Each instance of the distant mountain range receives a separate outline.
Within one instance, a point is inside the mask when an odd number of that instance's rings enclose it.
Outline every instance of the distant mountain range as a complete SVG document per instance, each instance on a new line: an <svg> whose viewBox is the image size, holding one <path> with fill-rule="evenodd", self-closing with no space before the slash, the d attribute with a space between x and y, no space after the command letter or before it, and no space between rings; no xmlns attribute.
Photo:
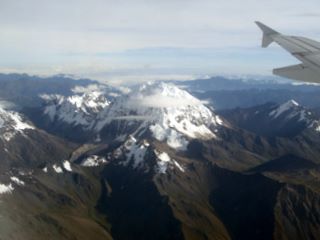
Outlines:
<svg viewBox="0 0 320 240"><path fill-rule="evenodd" d="M294 100L290 100L281 104L275 104L269 103L249 108L239 108L232 110L221 111L221 114L234 124L240 127L256 133L260 135L269 136L293 137L307 130L316 132L320 132L319 121L319 115L311 110L302 106Z"/></svg>
<svg viewBox="0 0 320 240"><path fill-rule="evenodd" d="M80 79L76 80L76 81L69 76L59 75L48 77L31 76L26 74L0 74L0 99L9 101L16 104L20 107L33 106L41 104L40 97L41 94L61 94L67 96L73 94L72 89L76 86L87 86L91 84L97 84L97 81L86 79Z"/></svg>
<svg viewBox="0 0 320 240"><path fill-rule="evenodd" d="M44 79L22 75L1 75L0 84L15 92L11 81L21 81L27 90L24 95L20 89L11 96L0 91L0 99L14 103L16 108L4 107L0 108L0 215L0 231L2 239L162 239L184 239L188 240L219 239L317 239L320 234L320 131L318 110L305 105L295 98L272 103L266 98L252 103L247 108L245 102L259 91L250 81L237 82L238 87L228 88L235 81L219 79L214 86L214 79L185 82L164 82L148 83L132 87L126 91L88 80L73 80L64 76ZM205 93L213 100L221 93L234 94L238 92L247 93L243 100L241 93L233 97L238 101L230 104L235 108L215 109L215 102L204 102ZM298 90L305 97L318 90L318 86L304 86L300 89L296 86L289 85L280 90L288 93L284 98ZM279 91L265 86L278 83L261 83L266 92ZM35 83L44 86L31 91ZM314 108L320 105L313 99ZM14 96L21 96L19 102Z"/></svg>
<svg viewBox="0 0 320 240"><path fill-rule="evenodd" d="M320 85L314 84L303 84L291 81L278 81L272 78L263 78L258 80L254 79L230 79L222 77L213 77L208 79L188 81L177 81L176 84L187 90L200 99L207 101L213 105L215 109L232 109L238 107L249 107L269 102L276 103L282 103L294 99L303 105L312 108L319 107L320 97Z"/></svg>

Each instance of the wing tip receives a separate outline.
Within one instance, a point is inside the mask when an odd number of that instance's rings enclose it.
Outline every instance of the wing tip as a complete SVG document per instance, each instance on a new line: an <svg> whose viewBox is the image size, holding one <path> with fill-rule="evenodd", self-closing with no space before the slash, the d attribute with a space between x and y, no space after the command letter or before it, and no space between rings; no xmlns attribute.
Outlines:
<svg viewBox="0 0 320 240"><path fill-rule="evenodd" d="M267 26L259 21L255 21L256 25L262 30L263 34L262 45L260 45L264 48L268 47L273 41L272 35L280 34L278 32Z"/></svg>
<svg viewBox="0 0 320 240"><path fill-rule="evenodd" d="M266 25L259 21L255 21L255 24L262 30L264 34L270 35L275 34L279 34L279 32L278 32Z"/></svg>
<svg viewBox="0 0 320 240"><path fill-rule="evenodd" d="M258 25L259 28L262 24L263 25L260 21L254 21L255 24Z"/></svg>

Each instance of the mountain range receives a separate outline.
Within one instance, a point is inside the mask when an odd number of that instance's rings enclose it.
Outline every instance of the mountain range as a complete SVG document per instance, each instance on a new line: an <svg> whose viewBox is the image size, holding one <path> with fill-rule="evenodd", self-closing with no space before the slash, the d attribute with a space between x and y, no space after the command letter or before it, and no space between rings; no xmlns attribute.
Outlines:
<svg viewBox="0 0 320 240"><path fill-rule="evenodd" d="M13 102L15 107L1 106L0 113L1 174L0 179L0 239L184 239L190 240L219 239L317 239L320 234L320 146L319 115L315 109L294 99L270 103L267 98L264 103L257 102L254 106L236 106L227 109L215 108L215 103L199 96L199 89L190 90L192 83L160 82L142 84L128 88L117 88L89 80L73 80L69 77L59 76L59 80L37 78L45 88L21 95L21 99L28 99L25 104L13 100L6 94L0 94L2 101ZM65 80L68 84L59 89L50 87ZM313 91L318 91L316 86L312 86ZM11 82L10 75L5 80ZM28 81L21 81L28 86ZM211 79L206 83L212 85ZM22 75L28 79L33 77Z"/></svg>

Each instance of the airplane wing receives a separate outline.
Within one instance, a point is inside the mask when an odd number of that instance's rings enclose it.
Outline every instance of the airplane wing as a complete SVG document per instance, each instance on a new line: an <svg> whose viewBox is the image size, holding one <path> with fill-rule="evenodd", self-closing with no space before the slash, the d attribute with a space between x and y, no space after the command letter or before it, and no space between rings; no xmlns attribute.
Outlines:
<svg viewBox="0 0 320 240"><path fill-rule="evenodd" d="M273 70L273 74L284 77L296 80L308 82L313 82L320 83L320 43L316 41L304 37L290 36L284 35L259 22L255 22L258 26L263 32L262 47L267 47L273 42L275 42L289 52L295 57L302 62L301 64L280 68Z"/></svg>

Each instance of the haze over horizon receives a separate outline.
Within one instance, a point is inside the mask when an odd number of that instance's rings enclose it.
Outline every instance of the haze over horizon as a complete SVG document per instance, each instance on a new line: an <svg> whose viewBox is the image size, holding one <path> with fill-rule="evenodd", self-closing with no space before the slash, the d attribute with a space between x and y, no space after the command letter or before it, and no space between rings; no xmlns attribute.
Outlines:
<svg viewBox="0 0 320 240"><path fill-rule="evenodd" d="M39 0L13 1L3 0L0 6L0 25L2 30L0 34L0 72L26 72L32 74L52 74L67 73L116 82L157 79L186 79L198 76L225 74L230 75L247 74L270 75L274 66L286 66L297 62L276 45L267 51L260 48L261 32L254 24L254 20L259 20L285 34L300 35L320 40L320 29L317 23L320 16L315 10L319 2L313 0L306 2L284 0L280 1L271 0L262 6L261 2L246 0L240 5L233 1L211 1L207 0L195 1L167 0L159 2L142 0L132 1L64 1L44 2Z"/></svg>

